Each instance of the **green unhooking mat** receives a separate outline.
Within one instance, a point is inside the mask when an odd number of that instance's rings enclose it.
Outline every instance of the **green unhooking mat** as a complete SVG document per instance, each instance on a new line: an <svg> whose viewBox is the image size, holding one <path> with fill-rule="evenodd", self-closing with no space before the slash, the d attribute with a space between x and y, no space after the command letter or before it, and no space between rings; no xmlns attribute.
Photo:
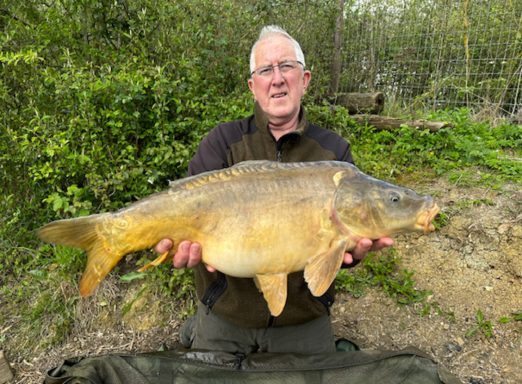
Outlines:
<svg viewBox="0 0 522 384"><path fill-rule="evenodd" d="M70 384L121 384L212 383L277 383L294 384L343 383L356 384L360 383L415 384L456 384L461 382L443 367L438 365L416 349L409 348L401 351L353 351L311 355L259 353L246 356L220 352L178 349L161 352L130 355L110 355L66 360L62 365L49 371L46 376L44 383L49 384L65 383Z"/></svg>

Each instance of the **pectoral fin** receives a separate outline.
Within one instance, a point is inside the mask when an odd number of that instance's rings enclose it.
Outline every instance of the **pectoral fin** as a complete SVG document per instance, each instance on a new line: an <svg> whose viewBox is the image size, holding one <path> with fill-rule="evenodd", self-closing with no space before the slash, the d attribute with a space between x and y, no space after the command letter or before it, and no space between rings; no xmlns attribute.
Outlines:
<svg viewBox="0 0 522 384"><path fill-rule="evenodd" d="M281 274L257 275L255 276L254 280L258 289L262 292L270 311L273 316L279 316L283 310L286 302L287 294L287 273L279 273Z"/></svg>
<svg viewBox="0 0 522 384"><path fill-rule="evenodd" d="M149 269L153 267L155 267L165 262L166 262L169 257L171 251L167 251L162 254L152 261L150 262L138 269L138 272L144 272Z"/></svg>
<svg viewBox="0 0 522 384"><path fill-rule="evenodd" d="M325 293L334 280L339 269L342 263L347 243L347 239L342 239L340 240L334 240L329 249L325 252L310 258L304 270L304 277L312 294L317 297Z"/></svg>

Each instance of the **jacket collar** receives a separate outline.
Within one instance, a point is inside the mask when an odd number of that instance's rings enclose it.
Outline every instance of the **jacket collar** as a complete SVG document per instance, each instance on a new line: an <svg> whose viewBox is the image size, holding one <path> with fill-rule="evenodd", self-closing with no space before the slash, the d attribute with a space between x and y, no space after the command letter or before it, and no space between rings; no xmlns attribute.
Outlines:
<svg viewBox="0 0 522 384"><path fill-rule="evenodd" d="M254 109L255 123L257 128L273 137L268 127L268 118L257 102L255 102ZM306 117L306 112L303 106L301 104L298 120L298 125L295 131L287 133L286 135L295 134L302 136L305 131L306 131L308 124Z"/></svg>

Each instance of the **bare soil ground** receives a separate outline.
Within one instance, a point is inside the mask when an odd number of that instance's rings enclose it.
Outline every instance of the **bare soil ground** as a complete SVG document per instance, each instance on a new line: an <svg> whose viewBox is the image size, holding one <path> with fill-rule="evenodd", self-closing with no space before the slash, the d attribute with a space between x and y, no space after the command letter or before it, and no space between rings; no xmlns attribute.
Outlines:
<svg viewBox="0 0 522 384"><path fill-rule="evenodd" d="M433 291L428 301L435 310L421 317L421 305L401 306L377 288L370 290L357 300L348 294L339 294L333 312L334 327L338 336L354 340L362 349L398 349L411 345L423 350L458 376L463 383L482 384L513 384L522 382L522 326L520 321L513 321L512 313L522 310L522 192L518 186L507 184L500 190L491 190L479 187L461 187L440 179L415 189L433 194L448 218L448 223L442 229L426 236L401 236L396 239L396 246L402 258L402 267L415 272L413 277L418 288ZM42 381L44 372L69 357L133 351L138 352L157 350L163 345L169 346L177 342L179 326L190 304L166 301L138 284L131 286L120 284L115 277L110 277L101 287L96 296L79 302L73 331L65 342L51 349L43 350L37 348L30 354L21 355L20 350L27 351L27 346L17 346L16 329L9 330L8 354L16 374L15 383L38 383ZM491 321L493 335L487 338L478 325L476 317L477 311L482 311L485 321ZM502 324L498 319L511 316L511 321ZM467 335L471 329L478 329L472 336ZM67 290L75 287L61 287Z"/></svg>

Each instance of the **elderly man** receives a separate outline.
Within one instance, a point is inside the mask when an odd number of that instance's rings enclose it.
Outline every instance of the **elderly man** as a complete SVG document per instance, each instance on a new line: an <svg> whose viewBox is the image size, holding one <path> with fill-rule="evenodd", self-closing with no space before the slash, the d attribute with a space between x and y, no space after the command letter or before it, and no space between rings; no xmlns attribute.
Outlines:
<svg viewBox="0 0 522 384"><path fill-rule="evenodd" d="M194 175L206 171L225 168L246 160L275 160L284 162L330 160L353 162L348 142L336 134L308 122L301 101L310 82L311 74L306 68L304 56L299 44L284 30L276 26L268 26L263 28L257 41L252 47L250 61L251 76L248 85L255 99L255 112L253 116L240 120L221 124L214 128L201 143L189 166L189 174ZM203 250L199 244L187 239L179 244L172 261L176 268L195 267L196 290L199 301L197 315L188 320L180 332L182 343L187 347L226 351L235 353L270 352L321 353L335 350L334 337L328 311L334 299L333 285L322 297L317 298L310 294L301 271L288 276L288 300L281 316L272 317L262 296L252 280L227 276L200 262ZM392 245L392 238L383 238L378 240L362 239L351 253L345 253L344 264L353 265L369 251ZM169 239L164 239L156 247L156 251L162 253L171 249L173 245Z"/></svg>

